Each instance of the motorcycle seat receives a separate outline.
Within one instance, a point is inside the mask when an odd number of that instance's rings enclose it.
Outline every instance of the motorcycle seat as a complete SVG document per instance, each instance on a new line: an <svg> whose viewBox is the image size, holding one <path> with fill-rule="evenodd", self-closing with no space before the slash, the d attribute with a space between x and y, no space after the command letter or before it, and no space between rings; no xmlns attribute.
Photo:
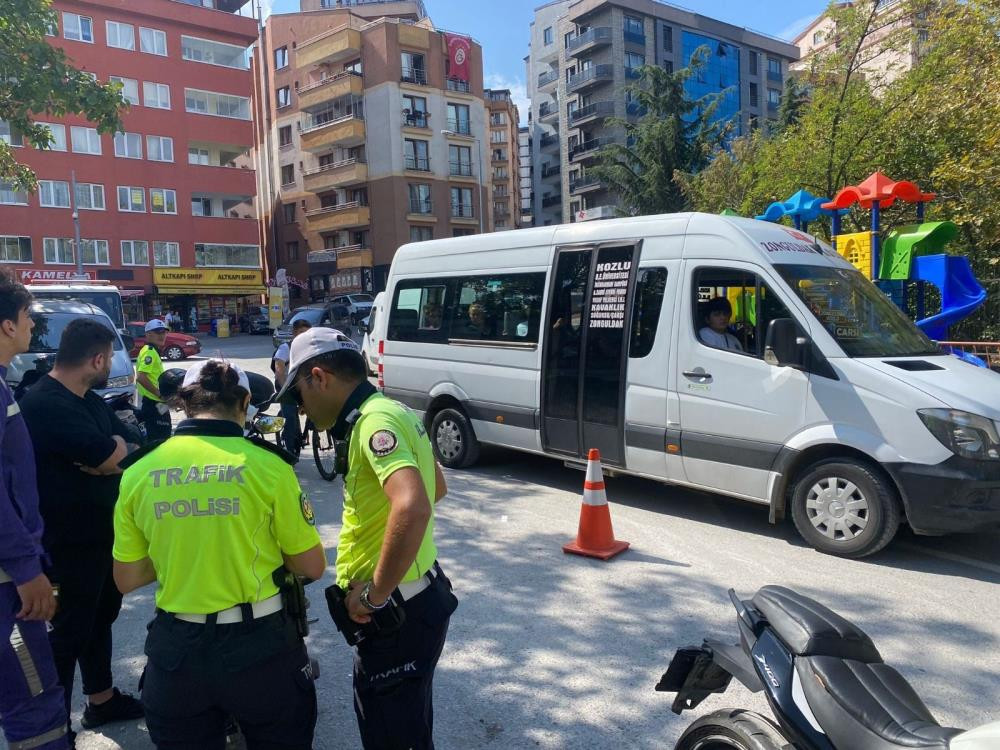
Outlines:
<svg viewBox="0 0 1000 750"><path fill-rule="evenodd" d="M883 662L881 655L870 637L855 625L823 605L790 589L780 586L769 585L761 588L753 597L752 603L768 622L785 645L797 656L827 656L866 662Z"/></svg>
<svg viewBox="0 0 1000 750"><path fill-rule="evenodd" d="M827 656L812 656L795 660L795 667L807 701L816 719L834 747L856 750L948 750L950 739L963 730L940 726L903 676L888 664L870 663Z"/></svg>

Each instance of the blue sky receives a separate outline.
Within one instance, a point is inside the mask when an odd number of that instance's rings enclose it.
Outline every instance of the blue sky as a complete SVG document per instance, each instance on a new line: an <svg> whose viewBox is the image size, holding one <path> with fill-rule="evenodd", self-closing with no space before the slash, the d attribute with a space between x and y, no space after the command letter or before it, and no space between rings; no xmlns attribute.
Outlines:
<svg viewBox="0 0 1000 750"><path fill-rule="evenodd" d="M486 86L496 88L510 88L520 107L524 102L524 82L525 76L523 58L527 53L528 29L535 7L542 4L542 0L424 0L429 16L438 28L466 33L475 38L484 48L484 75ZM675 4L689 10L727 22L790 40L827 7L827 0L687 0ZM262 4L277 13L298 11L299 0L262 0ZM522 119L526 119L526 109L521 106Z"/></svg>

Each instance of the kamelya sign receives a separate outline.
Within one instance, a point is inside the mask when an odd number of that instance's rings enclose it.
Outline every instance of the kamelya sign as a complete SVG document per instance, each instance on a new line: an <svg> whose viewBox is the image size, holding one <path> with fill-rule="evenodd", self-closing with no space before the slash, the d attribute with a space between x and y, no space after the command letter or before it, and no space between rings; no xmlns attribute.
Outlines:
<svg viewBox="0 0 1000 750"><path fill-rule="evenodd" d="M19 271L20 279L23 283L29 283L41 281L75 281L84 279L92 280L96 277L90 272L84 271L82 277L75 271L69 270L44 270L22 269Z"/></svg>

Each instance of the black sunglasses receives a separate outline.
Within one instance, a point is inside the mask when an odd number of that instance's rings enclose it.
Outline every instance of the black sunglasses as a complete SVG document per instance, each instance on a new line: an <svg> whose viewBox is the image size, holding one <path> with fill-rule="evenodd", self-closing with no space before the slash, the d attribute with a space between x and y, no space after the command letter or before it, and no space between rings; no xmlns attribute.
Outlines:
<svg viewBox="0 0 1000 750"><path fill-rule="evenodd" d="M301 393L299 389L302 383L306 382L314 376L311 373L301 379L297 378L295 382L292 384L288 391L288 395L298 407L303 407L303 401Z"/></svg>

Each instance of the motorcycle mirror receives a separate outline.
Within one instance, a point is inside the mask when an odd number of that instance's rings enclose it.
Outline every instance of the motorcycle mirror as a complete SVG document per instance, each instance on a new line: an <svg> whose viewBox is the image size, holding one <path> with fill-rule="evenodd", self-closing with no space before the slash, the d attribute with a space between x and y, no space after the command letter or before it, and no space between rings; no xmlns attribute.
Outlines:
<svg viewBox="0 0 1000 750"><path fill-rule="evenodd" d="M258 431L263 434L272 434L280 432L284 428L285 419L279 416L261 415L256 419L255 426Z"/></svg>

